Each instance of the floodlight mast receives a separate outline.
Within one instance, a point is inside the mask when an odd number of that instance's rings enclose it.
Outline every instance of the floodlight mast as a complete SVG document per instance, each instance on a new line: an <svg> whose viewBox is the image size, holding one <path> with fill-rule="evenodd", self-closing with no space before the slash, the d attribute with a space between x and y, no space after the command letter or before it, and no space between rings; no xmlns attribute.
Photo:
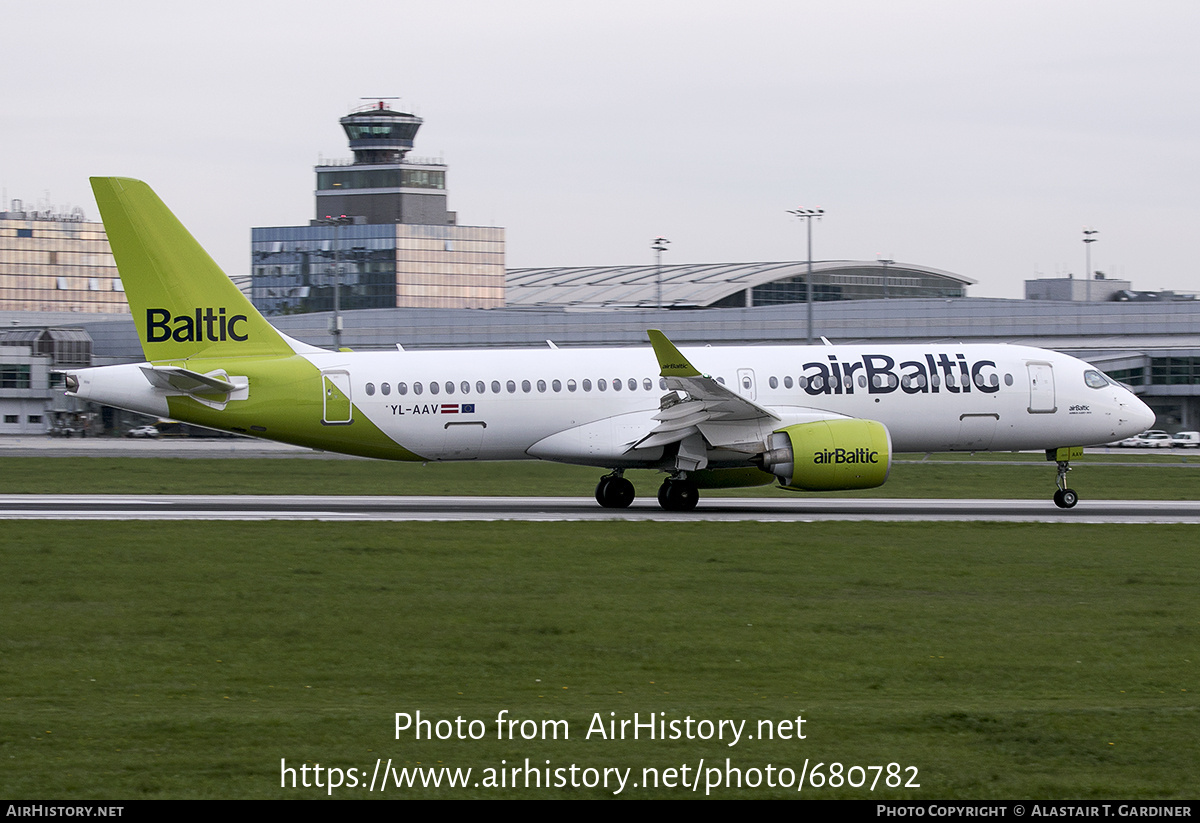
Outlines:
<svg viewBox="0 0 1200 823"><path fill-rule="evenodd" d="M1091 282L1093 278L1093 274L1091 270L1091 244L1099 239L1093 235L1099 234L1097 230L1086 227L1083 230L1083 242L1085 245L1085 275L1086 281L1085 294L1087 302L1091 303Z"/></svg>
<svg viewBox="0 0 1200 823"><path fill-rule="evenodd" d="M663 308L662 285L662 252L668 250L667 245L672 241L660 236L653 239L651 248L656 252L656 302L658 310Z"/></svg>
<svg viewBox="0 0 1200 823"><path fill-rule="evenodd" d="M813 272L812 237L812 222L814 218L819 219L824 215L825 209L800 209L788 210L788 213L806 222L807 232L807 264L806 287L807 317L807 343L811 345L814 339L813 302L812 278Z"/></svg>

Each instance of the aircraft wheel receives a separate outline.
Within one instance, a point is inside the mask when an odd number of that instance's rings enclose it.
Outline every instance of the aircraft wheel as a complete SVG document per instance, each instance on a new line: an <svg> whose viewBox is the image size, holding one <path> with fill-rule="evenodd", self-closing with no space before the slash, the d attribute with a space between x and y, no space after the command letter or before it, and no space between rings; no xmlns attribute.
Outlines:
<svg viewBox="0 0 1200 823"><path fill-rule="evenodd" d="M625 478L610 475L601 478L596 490L596 499L601 506L607 508L627 508L635 498L635 490L633 484Z"/></svg>
<svg viewBox="0 0 1200 823"><path fill-rule="evenodd" d="M595 500L603 507L607 507L606 501L609 482L612 478L607 475L601 477L595 490ZM1056 498L1057 501L1057 493Z"/></svg>
<svg viewBox="0 0 1200 823"><path fill-rule="evenodd" d="M693 510L697 505L699 498L699 491L695 484L687 480L667 478L660 487L658 494L658 498L660 505L664 510L684 512Z"/></svg>
<svg viewBox="0 0 1200 823"><path fill-rule="evenodd" d="M1074 490L1069 488L1056 491L1054 497L1054 501L1057 506L1064 509L1069 509L1074 507L1078 501L1078 495Z"/></svg>

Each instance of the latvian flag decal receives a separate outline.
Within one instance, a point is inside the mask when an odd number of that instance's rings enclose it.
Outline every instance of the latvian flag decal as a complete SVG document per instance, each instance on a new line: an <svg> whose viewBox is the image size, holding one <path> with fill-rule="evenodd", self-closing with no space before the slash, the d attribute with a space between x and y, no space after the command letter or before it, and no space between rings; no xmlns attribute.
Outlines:
<svg viewBox="0 0 1200 823"><path fill-rule="evenodd" d="M475 404L441 404L441 413L446 414L456 414L460 413L469 414L475 412Z"/></svg>

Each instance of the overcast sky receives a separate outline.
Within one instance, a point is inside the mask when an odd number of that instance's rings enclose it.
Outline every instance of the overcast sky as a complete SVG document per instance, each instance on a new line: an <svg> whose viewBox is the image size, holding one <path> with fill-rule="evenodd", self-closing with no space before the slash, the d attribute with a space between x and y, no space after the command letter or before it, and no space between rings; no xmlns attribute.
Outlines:
<svg viewBox="0 0 1200 823"><path fill-rule="evenodd" d="M338 3L222 1L199 4L0 0L0 61L5 75L0 108L0 188L31 206L79 207L98 220L87 177L118 174L146 180L230 274L248 273L251 226L304 225L313 215L314 164L351 155L337 119L371 96L401 97L393 106L425 118L413 155L446 161L450 202L462 224L506 226L509 267L652 263L654 236L672 240L667 263L803 260L804 230L787 209L821 207L829 214L814 230L816 259L892 259L940 268L975 279L973 297L1020 297L1024 279L1084 272L1083 227L1099 229L1092 267L1145 288L1200 289L1190 244L1200 213L1199 4L1191 0L1002 0L679 1L462 0Z"/></svg>

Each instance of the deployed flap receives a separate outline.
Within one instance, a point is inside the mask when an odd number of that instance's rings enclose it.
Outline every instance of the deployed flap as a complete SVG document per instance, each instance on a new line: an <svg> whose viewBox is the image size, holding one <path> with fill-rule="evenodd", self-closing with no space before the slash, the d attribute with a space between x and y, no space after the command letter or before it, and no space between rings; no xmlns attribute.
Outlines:
<svg viewBox="0 0 1200 823"><path fill-rule="evenodd" d="M778 415L731 390L714 379L696 369L661 331L652 329L647 332L660 366L660 373L669 388L687 395L681 403L673 394L665 397L660 412L653 418L661 422L634 447L661 446L681 441L693 434L702 433L711 446L724 446L731 436L733 442L761 439L761 427L774 425L782 420ZM742 424L722 427L719 442L714 442L713 431L705 431L705 423Z"/></svg>

